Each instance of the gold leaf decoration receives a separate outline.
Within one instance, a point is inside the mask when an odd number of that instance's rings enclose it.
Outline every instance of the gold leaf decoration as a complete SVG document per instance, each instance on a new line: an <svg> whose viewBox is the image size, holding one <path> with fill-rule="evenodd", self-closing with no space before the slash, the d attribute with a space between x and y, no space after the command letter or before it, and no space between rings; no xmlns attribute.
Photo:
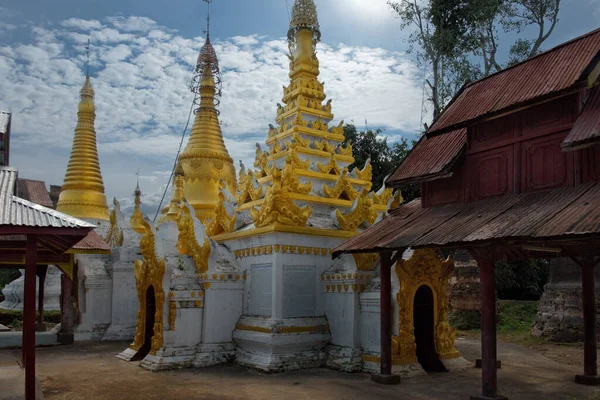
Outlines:
<svg viewBox="0 0 600 400"><path fill-rule="evenodd" d="M273 167L272 172L273 179L272 184L267 191L262 205L260 209L254 208L250 210L252 218L256 227L261 227L276 223L294 226L304 226L312 213L312 209L308 206L302 207L297 206L289 196L290 188L283 185L281 171Z"/></svg>
<svg viewBox="0 0 600 400"><path fill-rule="evenodd" d="M358 191L354 189L352 185L348 179L348 171L346 167L340 176L340 177L335 185L331 187L327 185L323 185L323 190L326 196L330 198L338 199L353 200L359 195Z"/></svg>
<svg viewBox="0 0 600 400"><path fill-rule="evenodd" d="M336 215L338 223L341 229L348 231L354 231L365 221L373 225L378 216L378 212L373 207L374 204L372 199L367 191L364 189L360 196L358 196L354 203L350 212L344 215L336 208Z"/></svg>

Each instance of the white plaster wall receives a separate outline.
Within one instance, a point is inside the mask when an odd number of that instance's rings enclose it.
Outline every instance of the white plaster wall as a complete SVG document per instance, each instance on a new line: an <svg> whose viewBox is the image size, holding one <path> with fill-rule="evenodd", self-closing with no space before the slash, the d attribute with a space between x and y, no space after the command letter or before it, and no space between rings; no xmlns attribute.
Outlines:
<svg viewBox="0 0 600 400"><path fill-rule="evenodd" d="M360 324L361 316L359 304L359 295L355 293L330 293L325 293L326 305L326 315L328 320L332 338L331 342L336 345L354 347L360 347Z"/></svg>
<svg viewBox="0 0 600 400"><path fill-rule="evenodd" d="M233 341L232 334L238 321L242 314L243 308L243 289L241 283L237 282L225 282L221 283L213 283L210 289L205 290L204 316L202 330L202 343L220 343Z"/></svg>
<svg viewBox="0 0 600 400"><path fill-rule="evenodd" d="M176 312L175 333L175 343L177 347L197 346L202 340L202 335L204 316L204 309L191 307L192 308L178 308Z"/></svg>
<svg viewBox="0 0 600 400"><path fill-rule="evenodd" d="M364 292L360 294L360 308L361 312L360 323L360 331L361 345L366 352L376 353L380 353L380 317L379 302L380 304L379 292Z"/></svg>
<svg viewBox="0 0 600 400"><path fill-rule="evenodd" d="M93 329L97 330L99 325L105 325L110 324L112 312L112 278L107 271L106 266L111 260L110 255L95 255L79 254L75 256L78 264L79 290L79 310L81 314L81 320L80 327L87 326Z"/></svg>

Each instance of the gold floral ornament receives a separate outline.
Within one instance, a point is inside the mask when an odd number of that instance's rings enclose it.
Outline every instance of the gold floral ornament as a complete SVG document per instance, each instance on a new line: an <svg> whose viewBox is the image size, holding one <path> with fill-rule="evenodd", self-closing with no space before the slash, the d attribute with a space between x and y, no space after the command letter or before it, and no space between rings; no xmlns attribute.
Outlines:
<svg viewBox="0 0 600 400"><path fill-rule="evenodd" d="M314 149L321 151L327 152L331 154L335 154L335 146L331 145L328 140L324 138L325 139L323 139L319 141L314 141L313 144Z"/></svg>
<svg viewBox="0 0 600 400"><path fill-rule="evenodd" d="M178 237L177 249L181 254L191 256L194 262L197 274L204 273L208 270L208 261L211 251L210 241L201 222L194 216L194 211L188 203L184 202L177 222L179 234ZM202 240L202 244L199 243L199 239Z"/></svg>
<svg viewBox="0 0 600 400"><path fill-rule="evenodd" d="M134 264L134 274L139 303L139 307L137 316L136 332L133 343L129 346L134 350L138 350L144 345L146 326L146 304L147 300L146 295L150 287L154 289L155 303L155 311L153 331L150 354L154 355L163 346L163 307L165 294L164 293L162 283L165 271L165 261L163 257L159 258L156 248L155 235L155 231L152 222L144 215L143 223L145 231L140 240L140 251L144 261L136 260Z"/></svg>
<svg viewBox="0 0 600 400"><path fill-rule="evenodd" d="M292 138L294 142L303 147L310 147L311 142L310 139L306 139L302 138L302 136L299 132L295 132ZM301 119L300 113L298 115Z"/></svg>
<svg viewBox="0 0 600 400"><path fill-rule="evenodd" d="M389 208L390 210L398 207L402 204L404 200L400 189L399 189L394 193L393 198L393 200L390 205Z"/></svg>
<svg viewBox="0 0 600 400"><path fill-rule="evenodd" d="M355 261L356 266L359 271L372 271L376 268L376 263L380 257L378 253L354 253L352 255Z"/></svg>
<svg viewBox="0 0 600 400"><path fill-rule="evenodd" d="M261 197L263 193L263 189L256 179L252 171L247 171L244 165L240 159L240 165L239 182L237 192L237 201L238 205L241 205L251 201L257 200Z"/></svg>
<svg viewBox="0 0 600 400"><path fill-rule="evenodd" d="M363 190L360 196L356 198L349 213L344 215L336 208L336 215L338 223L341 229L348 231L355 231L363 222L367 222L372 225L378 217L378 213L374 208L374 203L367 190Z"/></svg>
<svg viewBox="0 0 600 400"><path fill-rule="evenodd" d="M317 163L317 167L320 172L323 173L327 174L338 175L340 174L340 170L333 156L331 156L329 161L327 164Z"/></svg>
<svg viewBox="0 0 600 400"><path fill-rule="evenodd" d="M272 137L276 136L278 132L277 133L277 128L276 128L271 124L269 124L269 128L268 135L269 138Z"/></svg>
<svg viewBox="0 0 600 400"><path fill-rule="evenodd" d="M371 158L369 157L365 163L365 164L362 170L360 170L357 168L355 169L357 177L362 180L366 181L371 182L372 178L372 172L373 166L372 168Z"/></svg>
<svg viewBox="0 0 600 400"><path fill-rule="evenodd" d="M385 183L379 190L378 192L374 193L373 194L373 198L374 204L381 205L387 205L390 200L393 197L394 193L392 188L385 188ZM400 192L398 189L398 193Z"/></svg>
<svg viewBox="0 0 600 400"><path fill-rule="evenodd" d="M353 200L359 195L358 191L354 189L348 178L348 169L345 167L336 184L331 187L327 185L323 185L323 190L326 196L330 198L338 199Z"/></svg>
<svg viewBox="0 0 600 400"><path fill-rule="evenodd" d="M268 152L263 151L259 143L256 143L256 149L254 167L258 169L257 172L257 177L260 178L267 176L268 168ZM241 175L240 178L241 180Z"/></svg>
<svg viewBox="0 0 600 400"><path fill-rule="evenodd" d="M223 233L228 233L233 231L235 225L236 217L235 210L231 216L227 209L227 205L235 202L235 200L226 187L223 187L219 194L219 201L215 210L215 218L206 224L206 229L207 235L211 237Z"/></svg>
<svg viewBox="0 0 600 400"><path fill-rule="evenodd" d="M252 218L256 227L262 227L277 223L280 224L294 226L304 226L312 213L312 209L308 206L298 207L290 197L290 188L284 185L282 178L282 172L276 168L272 168L272 175L273 177L272 184L268 189L262 205L260 209L254 208L250 210Z"/></svg>
<svg viewBox="0 0 600 400"><path fill-rule="evenodd" d="M309 159L305 160L303 160L299 157L297 149L299 143L295 142L291 142L289 146L289 152L288 159L290 159L292 163L293 168L302 169L309 169L311 163Z"/></svg>
<svg viewBox="0 0 600 400"><path fill-rule="evenodd" d="M345 147L340 144L337 148L337 153L341 155L347 156L351 156L353 155L352 148L352 142L353 141L349 140L346 145Z"/></svg>
<svg viewBox="0 0 600 400"><path fill-rule="evenodd" d="M105 239L106 242L111 248L116 247L122 247L124 240L124 235L122 230L119 226L119 219L123 217L120 214L120 205L116 198L113 198L113 204L114 206L109 216L110 228Z"/></svg>
<svg viewBox="0 0 600 400"><path fill-rule="evenodd" d="M282 183L283 187L288 187L293 193L307 194L311 191L312 187L312 182L301 183L298 177L294 174L294 170L292 160L289 158L286 159L286 164L283 170L282 177Z"/></svg>
<svg viewBox="0 0 600 400"><path fill-rule="evenodd" d="M329 129L329 132L334 134L343 136L343 127L344 121L341 121L337 127L333 127Z"/></svg>
<svg viewBox="0 0 600 400"><path fill-rule="evenodd" d="M448 324L447 317L448 304L447 289L448 279L454 268L454 264L450 259L442 260L434 249L415 250L409 260L399 260L395 268L400 284L400 290L397 296L397 300L399 307L399 335L393 338L393 351L400 356L402 364L416 362L416 348L414 334L414 298L417 291L421 286L426 285L430 287L434 294L434 304L435 346L440 359L458 358L461 354L453 347L456 336L456 330Z"/></svg>

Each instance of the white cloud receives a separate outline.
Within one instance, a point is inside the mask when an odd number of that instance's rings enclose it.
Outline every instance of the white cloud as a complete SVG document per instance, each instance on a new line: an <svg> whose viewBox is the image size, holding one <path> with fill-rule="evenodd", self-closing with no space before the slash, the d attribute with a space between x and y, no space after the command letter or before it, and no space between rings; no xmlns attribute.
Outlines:
<svg viewBox="0 0 600 400"><path fill-rule="evenodd" d="M86 31L94 30L102 28L103 26L100 21L94 20L87 20L76 18L71 18L61 22L61 26L68 28Z"/></svg>
<svg viewBox="0 0 600 400"><path fill-rule="evenodd" d="M97 110L96 127L102 170L109 200L114 196L123 200L125 208L135 186L135 171L139 165L143 177L140 183L145 194L144 203L156 206L169 175L193 97L188 88L193 67L204 38L187 38L144 17L112 17L102 21L74 19L63 21L59 27L47 26L32 27L32 40L0 47L0 108L14 111L11 159L23 176L44 180L49 184L62 184L75 126L79 90L84 80L85 50L88 34L92 37L91 60L92 83L95 89ZM366 118L370 125L394 131L416 131L419 126L421 97L419 72L404 54L383 49L341 45L320 44L318 50L321 72L327 95L333 99L333 110L337 120L356 121L360 126ZM223 73L223 95L220 106L222 127L226 144L236 165L241 158L247 166L252 164L255 142L264 142L269 125L275 118L277 102L281 101L283 85L289 84L286 40L252 35L213 41Z"/></svg>
<svg viewBox="0 0 600 400"><path fill-rule="evenodd" d="M145 17L136 16L124 17L110 17L106 20L113 25L117 29L122 31L131 32L146 32L156 27L157 26L156 22L149 18Z"/></svg>

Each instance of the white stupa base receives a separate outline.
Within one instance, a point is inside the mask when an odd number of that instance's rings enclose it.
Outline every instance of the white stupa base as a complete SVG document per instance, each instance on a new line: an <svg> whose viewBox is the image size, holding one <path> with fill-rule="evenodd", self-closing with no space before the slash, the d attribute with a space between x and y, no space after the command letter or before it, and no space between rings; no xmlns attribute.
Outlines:
<svg viewBox="0 0 600 400"><path fill-rule="evenodd" d="M261 331L237 328L233 333L233 338L238 346L236 354L236 362L241 365L268 372L277 372L313 368L325 366L327 357L325 347L331 339L326 318L321 317L307 318L298 318L276 321L262 318L242 317L237 327L244 326L259 327ZM285 329L290 327L297 328L293 333ZM317 329L309 329L309 327L320 327ZM302 332L303 328L310 332Z"/></svg>
<svg viewBox="0 0 600 400"><path fill-rule="evenodd" d="M106 330L101 340L106 341L132 341L135 335L136 329L135 325L131 326L127 326L119 324L110 324Z"/></svg>
<svg viewBox="0 0 600 400"><path fill-rule="evenodd" d="M234 361L236 352L235 345L232 341L228 343L202 344L198 346L196 355L193 361L193 367L199 368L222 364L230 363Z"/></svg>
<svg viewBox="0 0 600 400"><path fill-rule="evenodd" d="M326 365L329 368L345 372L360 372L362 369L362 349L360 348L349 347L345 346L329 345L326 349L328 355Z"/></svg>

